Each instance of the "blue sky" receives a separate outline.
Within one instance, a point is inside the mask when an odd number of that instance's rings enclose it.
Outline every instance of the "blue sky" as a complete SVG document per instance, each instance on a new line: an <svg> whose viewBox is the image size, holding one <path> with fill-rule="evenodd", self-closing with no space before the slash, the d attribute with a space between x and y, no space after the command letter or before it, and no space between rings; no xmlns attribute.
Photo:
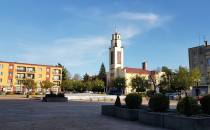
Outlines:
<svg viewBox="0 0 210 130"><path fill-rule="evenodd" d="M111 35L114 31L115 24L122 36L125 54L125 66L130 67L141 67L141 62L147 60L150 69L155 69L164 65L169 67L175 69L180 65L184 66L188 66L188 48L194 46L199 45L199 35L202 42L205 37L208 41L210 34L210 7L209 9L210 1L206 0L127 0L39 0L0 0L0 60L46 64L56 64L59 62L68 68L71 74L76 73L83 74L85 73L94 74L98 73L100 66L103 61L108 71L108 48L110 45Z"/></svg>

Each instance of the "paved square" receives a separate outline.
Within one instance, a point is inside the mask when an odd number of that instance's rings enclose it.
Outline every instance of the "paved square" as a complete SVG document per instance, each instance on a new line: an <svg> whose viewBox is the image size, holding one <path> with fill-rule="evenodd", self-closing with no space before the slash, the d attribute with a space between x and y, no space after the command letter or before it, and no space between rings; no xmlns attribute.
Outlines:
<svg viewBox="0 0 210 130"><path fill-rule="evenodd" d="M105 103L97 103L79 102L57 103L42 102L38 100L9 100L3 99L5 100L0 100L0 130L163 130L163 129L146 126L137 122L125 121L120 119L116 119L111 117L103 116L100 113L100 106Z"/></svg>

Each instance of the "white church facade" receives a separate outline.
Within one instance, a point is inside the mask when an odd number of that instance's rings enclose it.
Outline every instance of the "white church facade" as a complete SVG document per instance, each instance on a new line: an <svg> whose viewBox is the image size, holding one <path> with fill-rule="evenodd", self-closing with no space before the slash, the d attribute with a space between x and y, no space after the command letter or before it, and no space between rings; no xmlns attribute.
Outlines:
<svg viewBox="0 0 210 130"><path fill-rule="evenodd" d="M136 90L132 90L132 88L130 84L132 78L137 76L144 77L146 78L144 79L152 79L154 84L158 85L160 83L161 77L161 76L165 74L163 72L153 71L148 70L146 61L142 63L142 68L138 68L124 67L124 53L123 49L124 49L121 42L121 36L118 32L114 32L116 33L112 34L111 46L109 49L109 71L107 75L107 80L108 84L110 84L112 80L118 77L121 77L126 79L126 83L125 94L131 93L132 92Z"/></svg>

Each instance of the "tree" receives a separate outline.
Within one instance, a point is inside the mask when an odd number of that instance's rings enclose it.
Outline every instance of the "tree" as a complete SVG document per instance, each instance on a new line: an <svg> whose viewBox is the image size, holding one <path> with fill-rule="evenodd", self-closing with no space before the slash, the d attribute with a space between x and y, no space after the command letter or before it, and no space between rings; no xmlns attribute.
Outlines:
<svg viewBox="0 0 210 130"><path fill-rule="evenodd" d="M146 90L147 89L151 87L151 86L148 81L149 80L147 80L143 77L135 76L137 77L135 77L131 79L131 83L132 89L136 91L137 92L145 92Z"/></svg>
<svg viewBox="0 0 210 130"><path fill-rule="evenodd" d="M122 92L126 87L126 79L125 78L117 77L119 78L114 78L116 79L112 80L111 84L112 88L116 88L118 91L119 93L119 90L121 94Z"/></svg>
<svg viewBox="0 0 210 130"><path fill-rule="evenodd" d="M86 82L92 79L91 78L86 72L85 75L83 77L83 81Z"/></svg>
<svg viewBox="0 0 210 130"><path fill-rule="evenodd" d="M98 79L97 79L93 81L92 82L92 89L90 89L94 92L103 92L104 90L104 82L102 80Z"/></svg>
<svg viewBox="0 0 210 130"><path fill-rule="evenodd" d="M62 81L66 80L70 78L70 74L67 69L67 68L62 65L63 64L58 63L58 67L59 66L63 68L62 71Z"/></svg>
<svg viewBox="0 0 210 130"><path fill-rule="evenodd" d="M32 89L33 91L36 87L36 84L34 80L32 79L25 79L23 82L23 84L27 89L28 90Z"/></svg>
<svg viewBox="0 0 210 130"><path fill-rule="evenodd" d="M179 92L183 90L184 90L187 95L186 90L188 90L190 86L196 85L197 82L200 78L200 73L198 69L194 69L190 70L184 67L181 67L180 65L179 70L176 71L176 74L173 80L172 85L172 89Z"/></svg>
<svg viewBox="0 0 210 130"><path fill-rule="evenodd" d="M53 85L54 87L54 83L51 82L47 80L43 81L42 81L40 85L41 85L41 88L46 90L52 87Z"/></svg>
<svg viewBox="0 0 210 130"><path fill-rule="evenodd" d="M171 85L172 81L174 78L175 74L172 70L165 66L162 67L162 72L166 73L165 74L161 76L161 80L159 86L160 86L160 90L161 92L172 91L171 89Z"/></svg>
<svg viewBox="0 0 210 130"><path fill-rule="evenodd" d="M66 80L61 83L61 87L62 91L73 91L74 90L73 87L73 80L69 79L67 80Z"/></svg>
<svg viewBox="0 0 210 130"><path fill-rule="evenodd" d="M98 76L98 78L104 82L104 83L106 87L106 82L107 78L106 71L104 64L102 62L101 66Z"/></svg>

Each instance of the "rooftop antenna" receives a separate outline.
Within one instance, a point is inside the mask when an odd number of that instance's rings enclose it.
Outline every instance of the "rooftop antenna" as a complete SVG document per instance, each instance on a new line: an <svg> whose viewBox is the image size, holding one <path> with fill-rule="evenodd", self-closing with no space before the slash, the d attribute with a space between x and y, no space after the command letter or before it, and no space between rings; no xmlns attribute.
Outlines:
<svg viewBox="0 0 210 130"><path fill-rule="evenodd" d="M203 41L206 41L206 36L204 34L203 39Z"/></svg>
<svg viewBox="0 0 210 130"><path fill-rule="evenodd" d="M115 33L117 33L117 26L115 24Z"/></svg>
<svg viewBox="0 0 210 130"><path fill-rule="evenodd" d="M199 43L199 47L201 44L201 36L199 32L198 37L199 42L198 40Z"/></svg>

